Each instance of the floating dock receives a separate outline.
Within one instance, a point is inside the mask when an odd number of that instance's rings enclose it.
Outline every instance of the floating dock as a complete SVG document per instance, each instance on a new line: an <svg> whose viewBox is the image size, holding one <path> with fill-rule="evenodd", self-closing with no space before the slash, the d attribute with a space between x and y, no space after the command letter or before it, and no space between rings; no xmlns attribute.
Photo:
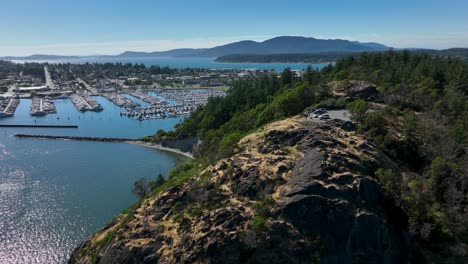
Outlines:
<svg viewBox="0 0 468 264"><path fill-rule="evenodd" d="M53 101L46 98L40 98L36 97L32 99L32 101L30 109L30 115L37 116L42 116L53 113L56 113L56 110L55 105Z"/></svg>
<svg viewBox="0 0 468 264"><path fill-rule="evenodd" d="M12 98L10 99L0 100L0 117L9 117L13 116L16 110L16 109L20 102L20 101L21 100Z"/></svg>
<svg viewBox="0 0 468 264"><path fill-rule="evenodd" d="M87 95L81 95L75 94L70 96L70 99L77 110L82 112L89 111L95 111L95 112L104 110L102 109L104 108L91 97Z"/></svg>

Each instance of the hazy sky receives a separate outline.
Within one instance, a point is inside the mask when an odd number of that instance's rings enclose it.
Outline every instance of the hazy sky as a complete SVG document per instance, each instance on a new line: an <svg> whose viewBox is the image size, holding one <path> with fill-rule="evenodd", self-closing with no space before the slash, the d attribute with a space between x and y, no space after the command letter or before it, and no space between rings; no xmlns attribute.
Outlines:
<svg viewBox="0 0 468 264"><path fill-rule="evenodd" d="M114 54L128 50L139 51L155 51L186 47L198 48L209 47L245 39L262 40L281 35L299 35L318 38L338 38L363 41L374 41L398 48L407 47L437 48L468 47L468 0L340 0L184 0L9 0L0 0L0 55L61 54L72 55Z"/></svg>

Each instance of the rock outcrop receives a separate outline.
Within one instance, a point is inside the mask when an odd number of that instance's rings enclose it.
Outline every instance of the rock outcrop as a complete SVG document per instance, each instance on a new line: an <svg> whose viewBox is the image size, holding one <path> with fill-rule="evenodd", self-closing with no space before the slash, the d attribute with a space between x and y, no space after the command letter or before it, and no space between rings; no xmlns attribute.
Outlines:
<svg viewBox="0 0 468 264"><path fill-rule="evenodd" d="M338 96L342 96L347 97L353 99L363 99L367 101L375 101L379 99L379 93L376 86L370 82L358 80L350 80L348 81L334 82L330 84L330 88L333 93Z"/></svg>
<svg viewBox="0 0 468 264"><path fill-rule="evenodd" d="M79 246L72 255L69 263L311 263L406 263L411 261L412 250L407 228L406 216L385 194L370 174L379 167L395 168L388 159L371 144L367 142L341 121L318 122L296 117L271 124L241 140L240 144L244 150L233 156L202 169L187 182L144 200L135 208L122 215Z"/></svg>

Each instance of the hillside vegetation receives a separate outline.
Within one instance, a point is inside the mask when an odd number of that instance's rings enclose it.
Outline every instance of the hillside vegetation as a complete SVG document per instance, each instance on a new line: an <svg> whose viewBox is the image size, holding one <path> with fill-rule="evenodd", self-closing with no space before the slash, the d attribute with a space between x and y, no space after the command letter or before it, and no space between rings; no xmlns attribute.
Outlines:
<svg viewBox="0 0 468 264"><path fill-rule="evenodd" d="M361 120L356 120L362 133L402 166L408 169L404 175L397 175L389 171L375 169L371 174L375 175L409 215L413 234L421 238L424 244L431 248L442 241L468 242L467 190L468 186L467 134L468 128L468 65L459 59L435 57L425 54L413 54L407 51L390 53L361 54L358 58L351 57L337 62L335 66L329 66L319 72L308 69L303 78L294 78L289 70L284 71L279 79L274 76L264 76L255 80L238 82L225 99L212 99L208 104L167 134L173 137L197 136L203 141L195 151L196 155L212 162L220 158L229 156L236 151L236 142L249 132L271 121L301 113L305 109L321 102L330 107L339 100L332 95L329 83L346 83L350 80L364 80L376 85L380 94L376 111L365 110ZM161 131L158 136L165 136Z"/></svg>

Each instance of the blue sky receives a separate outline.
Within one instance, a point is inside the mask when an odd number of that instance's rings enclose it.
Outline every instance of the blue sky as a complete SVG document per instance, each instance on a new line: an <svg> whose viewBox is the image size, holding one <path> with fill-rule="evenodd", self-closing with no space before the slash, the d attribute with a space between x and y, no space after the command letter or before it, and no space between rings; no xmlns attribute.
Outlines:
<svg viewBox="0 0 468 264"><path fill-rule="evenodd" d="M154 51L185 47L210 47L244 39L263 40L276 36L287 35L298 35L320 38L339 38L363 41L374 41L395 47L414 47L435 48L468 47L468 0L395 0L391 1L365 0L281 0L146 0L0 0L0 55L27 55L36 53L89 55L94 54L115 54L126 50L145 51Z"/></svg>

